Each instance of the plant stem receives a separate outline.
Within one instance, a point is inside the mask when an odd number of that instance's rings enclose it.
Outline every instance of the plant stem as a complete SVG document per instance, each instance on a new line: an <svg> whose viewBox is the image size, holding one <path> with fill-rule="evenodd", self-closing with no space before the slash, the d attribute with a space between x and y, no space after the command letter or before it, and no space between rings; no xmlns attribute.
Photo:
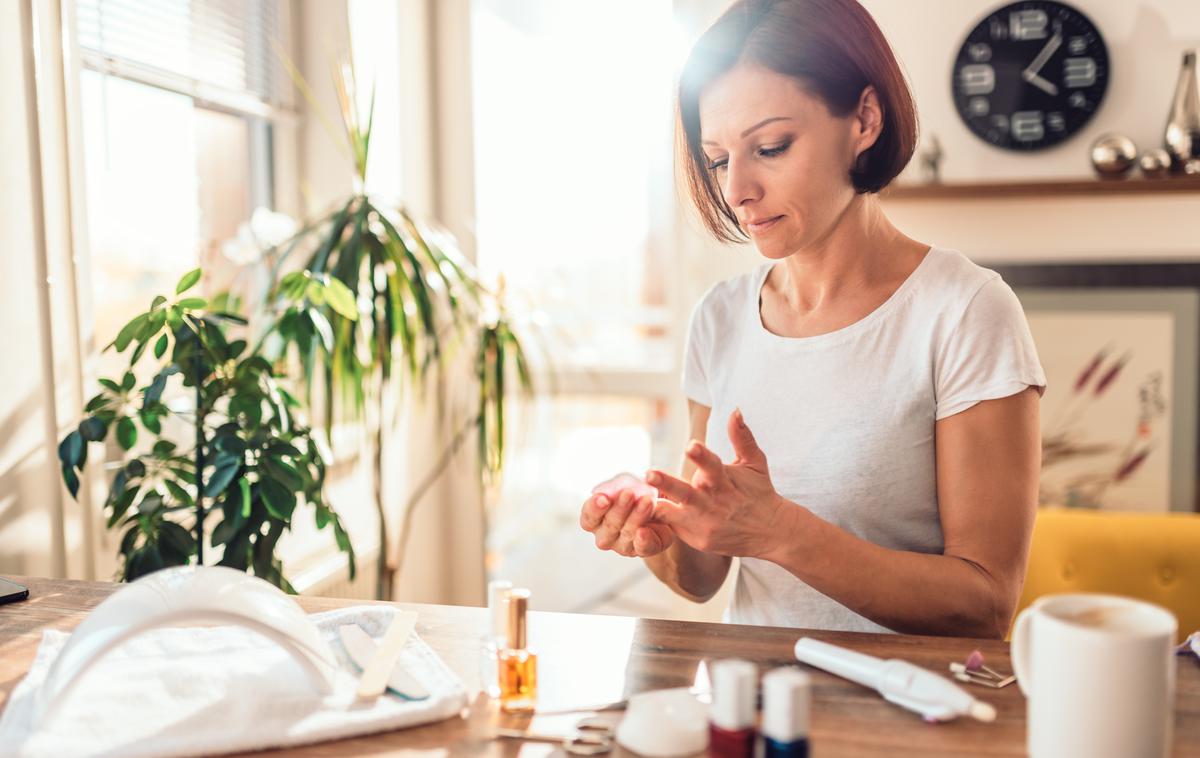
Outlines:
<svg viewBox="0 0 1200 758"><path fill-rule="evenodd" d="M389 568L388 554L389 556L383 490L383 468L382 464L385 435L384 429L386 388L388 383L381 381L378 386L378 416L375 423L374 456L374 498L379 521L379 552L377 560L377 582L376 591L377 599L392 601L393 583L393 575Z"/></svg>
<svg viewBox="0 0 1200 758"><path fill-rule="evenodd" d="M205 465L204 446L204 414L202 408L202 387L200 367L201 358L197 355L196 362L197 366L196 377L196 416L195 420L196 438L195 456L196 462L195 478L197 487L195 504L196 510L195 536L197 549L197 565L204 566L203 544L204 534L203 521L204 517L203 494L204 490L203 471Z"/></svg>
<svg viewBox="0 0 1200 758"><path fill-rule="evenodd" d="M443 452L437 464L413 491L405 505L404 513L399 540L399 561L403 560L409 535L411 531L411 523L415 508L421 499L437 480L449 464L453 457L461 447L469 431L479 423L479 414L470 420L459 430L450 444ZM398 583L399 577L399 565L391 577L392 583Z"/></svg>

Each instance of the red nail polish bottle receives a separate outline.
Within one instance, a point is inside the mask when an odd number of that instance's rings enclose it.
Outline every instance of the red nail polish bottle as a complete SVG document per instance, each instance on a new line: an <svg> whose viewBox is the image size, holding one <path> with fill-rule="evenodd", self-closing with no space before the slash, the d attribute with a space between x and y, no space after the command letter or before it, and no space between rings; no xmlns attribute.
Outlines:
<svg viewBox="0 0 1200 758"><path fill-rule="evenodd" d="M753 758L756 733L754 728L757 681L757 672L754 664L743 660L732 659L715 662L711 667L712 701L710 711L710 736L709 755L718 758Z"/></svg>

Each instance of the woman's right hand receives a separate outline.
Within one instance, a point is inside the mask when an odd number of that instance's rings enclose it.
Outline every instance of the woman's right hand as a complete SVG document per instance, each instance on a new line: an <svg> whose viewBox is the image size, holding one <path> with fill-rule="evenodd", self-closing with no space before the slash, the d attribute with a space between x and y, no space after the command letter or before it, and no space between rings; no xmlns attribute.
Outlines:
<svg viewBox="0 0 1200 758"><path fill-rule="evenodd" d="M648 557L663 552L675 541L674 531L668 526L653 520L655 501L648 494L636 498L631 490L626 489L619 492L615 499L603 494L594 494L586 500L581 510L580 525L586 531L594 535L596 546L603 550L611 550L627 557Z"/></svg>

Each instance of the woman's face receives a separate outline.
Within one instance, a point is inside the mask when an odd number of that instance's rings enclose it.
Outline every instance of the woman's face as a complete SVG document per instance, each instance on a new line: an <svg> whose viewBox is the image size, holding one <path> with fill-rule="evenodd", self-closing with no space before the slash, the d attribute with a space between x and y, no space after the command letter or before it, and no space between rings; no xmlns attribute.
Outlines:
<svg viewBox="0 0 1200 758"><path fill-rule="evenodd" d="M857 115L840 118L832 116L822 100L804 91L797 80L754 64L740 64L704 89L699 102L702 142L710 171L730 208L765 258L780 259L818 243L826 237L855 194L848 174L858 153L865 149Z"/></svg>

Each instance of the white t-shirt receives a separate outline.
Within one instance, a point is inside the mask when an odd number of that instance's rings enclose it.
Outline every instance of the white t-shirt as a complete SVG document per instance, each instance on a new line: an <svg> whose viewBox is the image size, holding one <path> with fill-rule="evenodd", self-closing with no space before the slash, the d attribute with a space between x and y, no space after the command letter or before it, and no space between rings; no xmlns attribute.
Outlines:
<svg viewBox="0 0 1200 758"><path fill-rule="evenodd" d="M958 251L934 248L887 301L857 323L816 337L790 338L772 334L762 325L758 298L772 263L712 286L693 310L685 353L682 388L688 397L711 408L705 443L727 463L735 457L726 431L729 414L738 407L767 457L774 486L781 495L856 536L890 549L941 555L945 546L939 518L935 469L934 422L965 410L982 401L1010 396L1032 385L1044 393L1045 377L1020 303L997 273L974 264ZM740 563L735 594L725 618L737 623L873 632L890 631L811 588L778 564L746 557Z"/></svg>

